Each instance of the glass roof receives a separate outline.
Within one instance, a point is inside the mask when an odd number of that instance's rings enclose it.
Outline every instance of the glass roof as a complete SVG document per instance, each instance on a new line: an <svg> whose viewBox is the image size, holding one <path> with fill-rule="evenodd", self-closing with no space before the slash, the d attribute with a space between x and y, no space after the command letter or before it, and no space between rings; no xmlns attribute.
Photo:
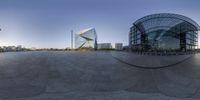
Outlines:
<svg viewBox="0 0 200 100"><path fill-rule="evenodd" d="M135 22L133 24L137 29L143 33L151 32L159 29L166 30L171 30L173 32L178 32L182 31L180 32L196 31L200 30L200 27L196 22L189 18L182 15L166 13L161 13L159 14L154 14L143 17L139 19Z"/></svg>

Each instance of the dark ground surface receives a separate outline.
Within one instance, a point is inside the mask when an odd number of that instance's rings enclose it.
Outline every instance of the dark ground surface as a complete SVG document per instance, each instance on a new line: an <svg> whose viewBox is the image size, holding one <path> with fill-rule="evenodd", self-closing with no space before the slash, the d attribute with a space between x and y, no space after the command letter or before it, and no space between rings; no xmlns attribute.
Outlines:
<svg viewBox="0 0 200 100"><path fill-rule="evenodd" d="M200 54L193 55L175 56L144 56L122 52L52 52L16 52L0 53L0 100L200 100ZM152 69L148 67L154 67Z"/></svg>

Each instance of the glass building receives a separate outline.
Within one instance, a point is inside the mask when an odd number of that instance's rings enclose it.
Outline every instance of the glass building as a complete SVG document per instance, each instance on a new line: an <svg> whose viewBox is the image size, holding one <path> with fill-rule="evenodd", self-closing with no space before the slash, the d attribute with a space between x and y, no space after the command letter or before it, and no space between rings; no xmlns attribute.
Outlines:
<svg viewBox="0 0 200 100"><path fill-rule="evenodd" d="M95 28L87 28L89 29L85 29L75 34L75 48L78 49L95 49L96 51L97 47L97 36Z"/></svg>
<svg viewBox="0 0 200 100"><path fill-rule="evenodd" d="M183 51L197 48L198 42L198 31L200 27L196 22L189 18L182 15L165 13L161 13L159 14L155 14L149 15L139 19L132 24L134 25L130 28L129 37L129 47L133 50L181 50Z"/></svg>

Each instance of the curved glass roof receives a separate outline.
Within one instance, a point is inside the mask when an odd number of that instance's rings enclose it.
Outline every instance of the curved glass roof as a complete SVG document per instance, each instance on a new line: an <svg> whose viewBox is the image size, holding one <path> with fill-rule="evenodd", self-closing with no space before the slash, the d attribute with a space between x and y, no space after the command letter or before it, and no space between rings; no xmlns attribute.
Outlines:
<svg viewBox="0 0 200 100"><path fill-rule="evenodd" d="M179 32L179 33L181 32L196 31L200 30L200 27L196 22L189 18L182 15L166 13L162 13L158 14L154 14L143 17L134 22L133 24L140 32L145 33L151 32L159 29L164 30L169 30L173 32Z"/></svg>

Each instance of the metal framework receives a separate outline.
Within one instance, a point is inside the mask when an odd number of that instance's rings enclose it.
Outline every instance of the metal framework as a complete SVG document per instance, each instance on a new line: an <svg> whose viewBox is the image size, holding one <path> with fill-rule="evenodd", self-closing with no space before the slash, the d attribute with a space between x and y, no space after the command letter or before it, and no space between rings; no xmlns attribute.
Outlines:
<svg viewBox="0 0 200 100"><path fill-rule="evenodd" d="M163 13L159 13L161 14L155 14L146 16L140 19L135 22L134 21L134 26L138 26L140 29L144 29L146 31L152 31L149 29L155 29L152 27L166 27L170 28L176 26L178 24L185 23L181 25L186 27L184 27L184 29L188 29L189 31L193 30L191 31L196 31L200 30L200 27L196 22L189 18L181 15L175 14ZM188 27L189 25L189 29Z"/></svg>
<svg viewBox="0 0 200 100"><path fill-rule="evenodd" d="M187 49L187 45L189 46L190 44L191 48L197 46L197 39L196 41L198 31L200 30L200 27L196 22L189 18L182 15L166 13L161 13L159 14L154 14L143 17L134 22L130 32L129 35L129 44L131 47L138 46L142 49L147 49L149 45L150 46L153 45L149 43L153 40L149 40L149 36L152 32L156 32L157 31L156 35L160 35L160 37L161 37L170 33L179 34L178 38L180 39L180 49ZM189 42L189 40L195 43L187 43L187 38ZM164 30L164 32L160 33L157 32L160 30ZM188 36L187 34L191 35L190 37L186 37ZM154 40L154 42L160 40L156 39L158 40ZM190 38L191 37L193 38ZM138 41L139 40L141 41Z"/></svg>

